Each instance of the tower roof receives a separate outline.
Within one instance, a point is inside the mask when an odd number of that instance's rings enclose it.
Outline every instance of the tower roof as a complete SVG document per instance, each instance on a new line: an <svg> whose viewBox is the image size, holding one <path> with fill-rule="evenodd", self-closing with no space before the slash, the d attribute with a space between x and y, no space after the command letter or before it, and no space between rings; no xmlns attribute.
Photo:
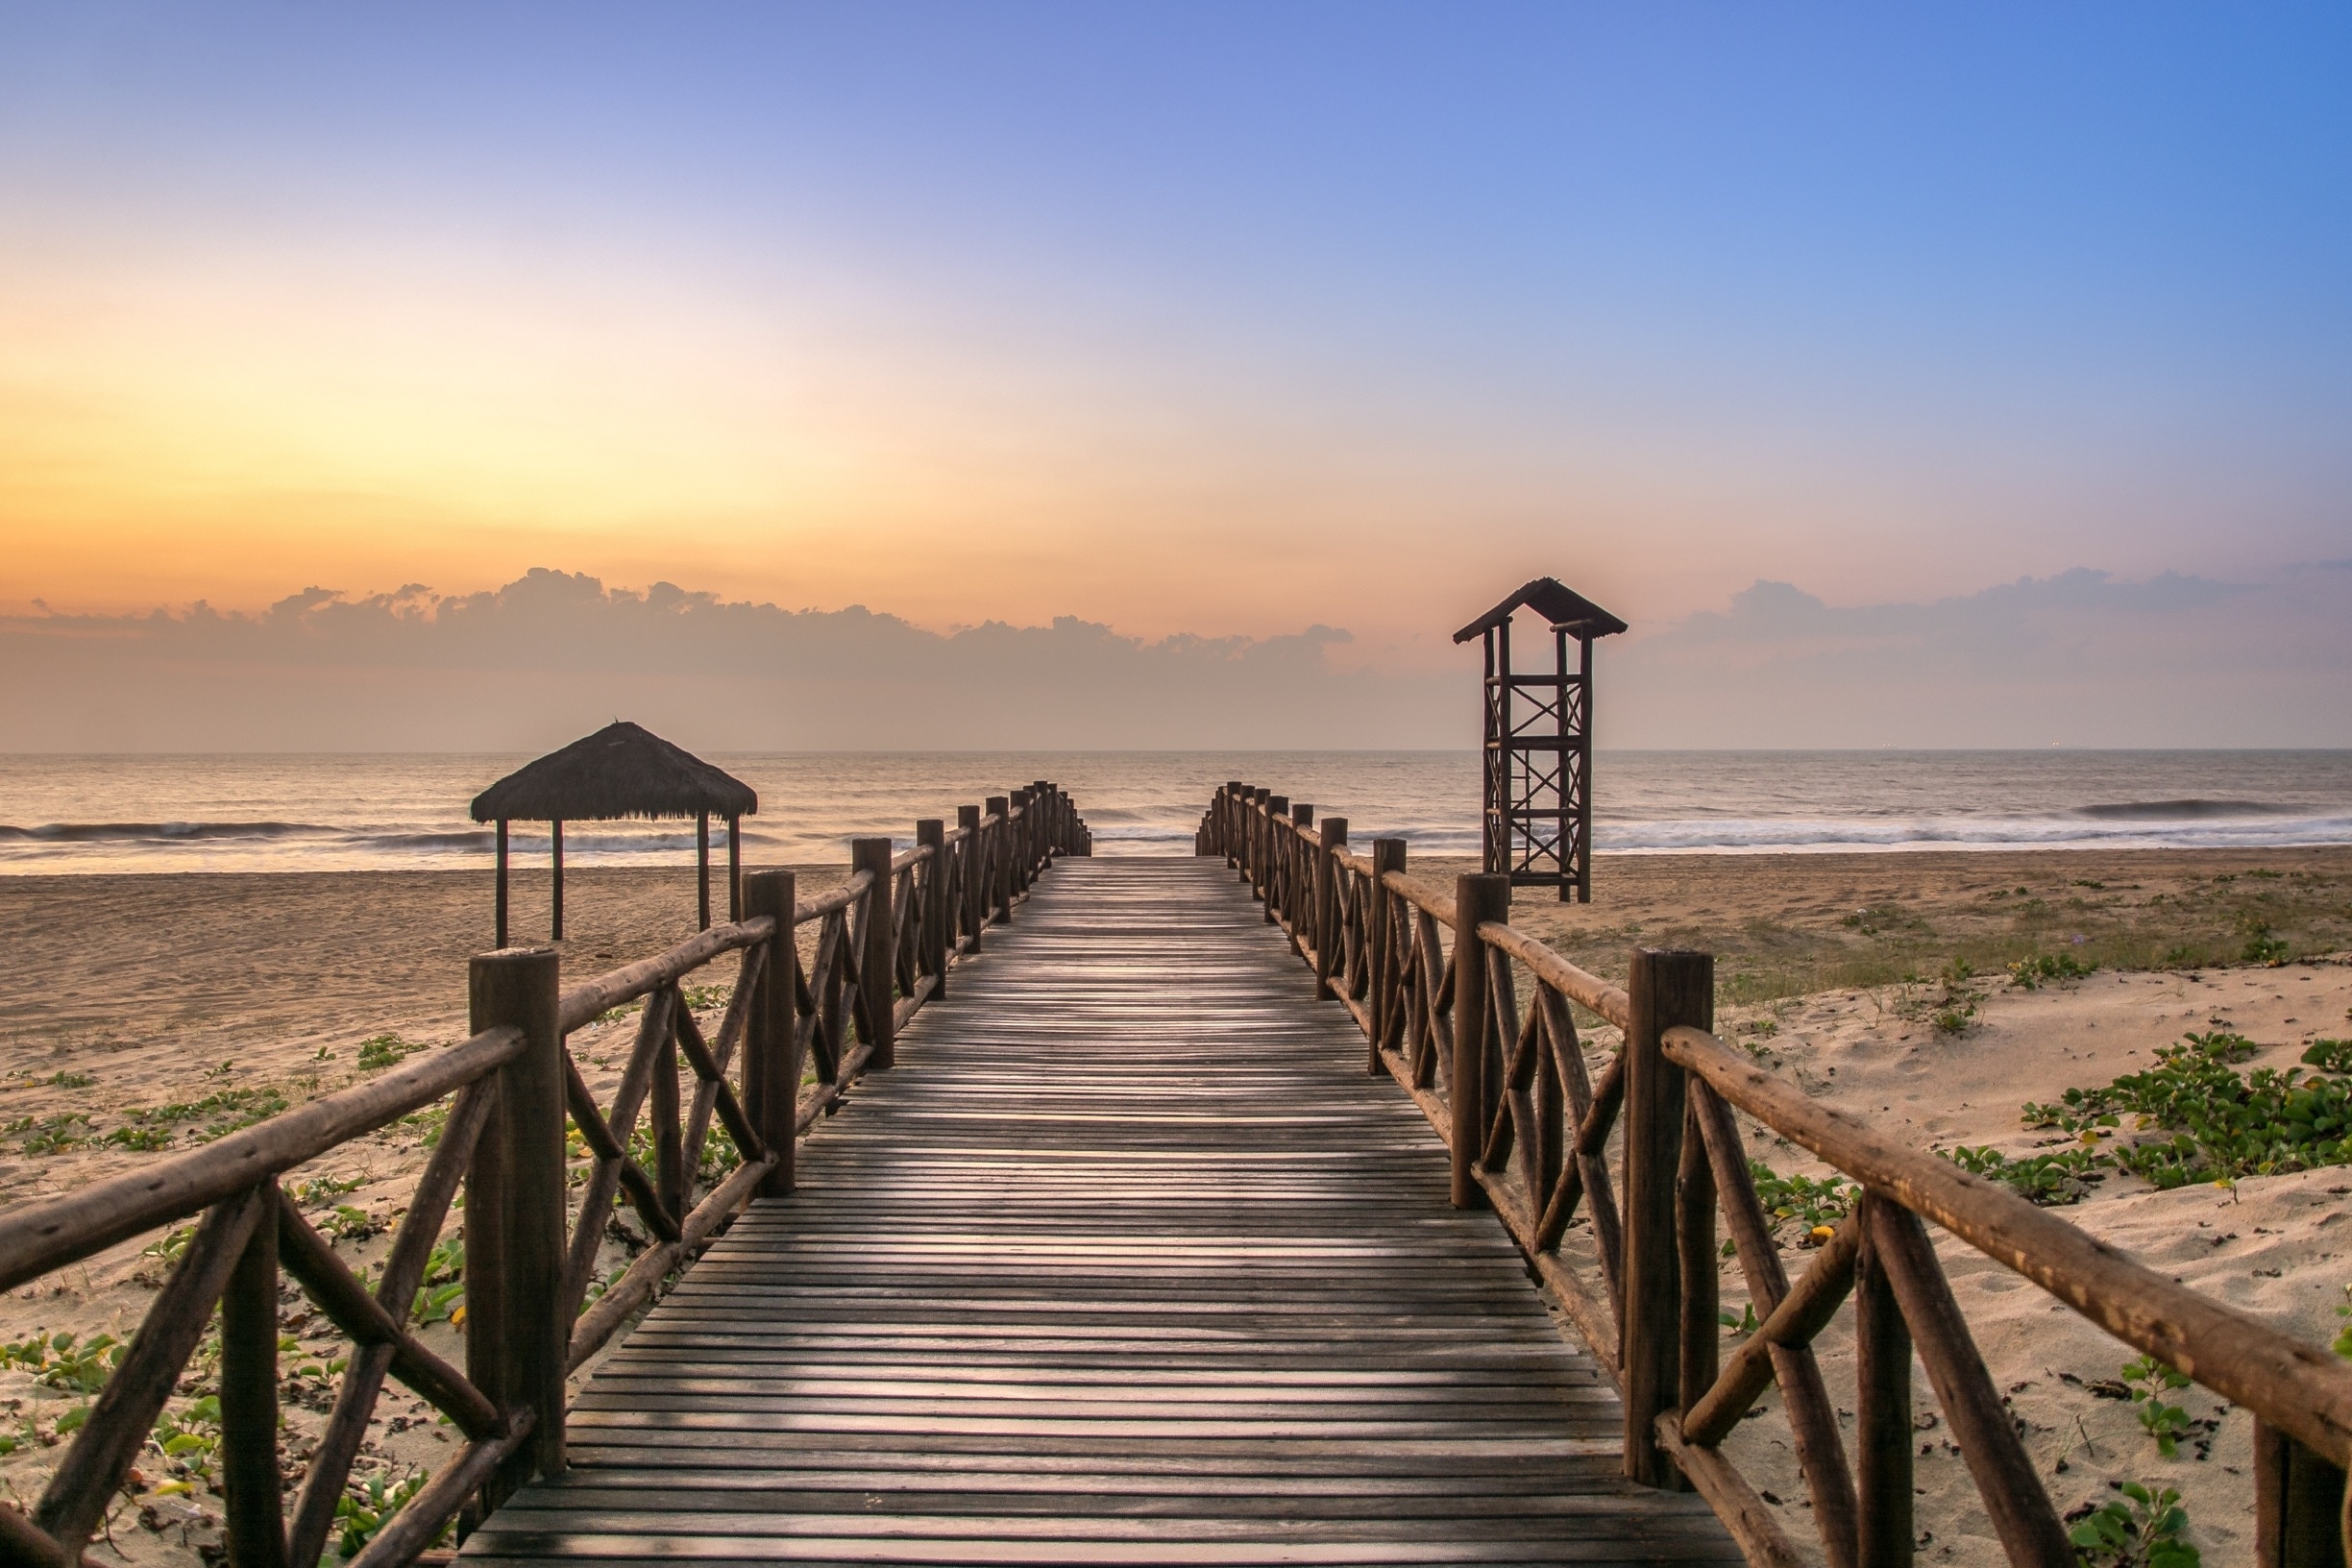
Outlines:
<svg viewBox="0 0 2352 1568"><path fill-rule="evenodd" d="M1531 580L1455 634L1454 641L1460 643L1480 635L1506 622L1521 607L1531 608L1555 626L1566 627L1592 638L1626 632L1628 625L1549 576Z"/></svg>

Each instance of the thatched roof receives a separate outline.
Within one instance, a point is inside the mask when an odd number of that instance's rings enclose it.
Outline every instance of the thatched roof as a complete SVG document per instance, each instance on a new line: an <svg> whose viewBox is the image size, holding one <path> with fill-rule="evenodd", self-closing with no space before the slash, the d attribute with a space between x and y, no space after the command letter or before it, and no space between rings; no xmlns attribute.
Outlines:
<svg viewBox="0 0 2352 1568"><path fill-rule="evenodd" d="M720 819L757 811L757 793L731 775L629 722L620 722L532 762L490 786L473 800L471 814L474 821L589 821L632 818L692 817L704 812Z"/></svg>
<svg viewBox="0 0 2352 1568"><path fill-rule="evenodd" d="M1626 632L1628 625L1549 576L1532 580L1454 635L1454 641L1460 644L1505 622L1522 606L1532 609L1555 626L1566 627L1594 638Z"/></svg>

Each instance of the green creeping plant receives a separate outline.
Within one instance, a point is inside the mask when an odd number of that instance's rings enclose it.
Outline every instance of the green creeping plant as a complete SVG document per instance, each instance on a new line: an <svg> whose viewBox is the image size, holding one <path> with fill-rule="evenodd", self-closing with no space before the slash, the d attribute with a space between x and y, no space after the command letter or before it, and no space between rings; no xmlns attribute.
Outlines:
<svg viewBox="0 0 2352 1568"><path fill-rule="evenodd" d="M2185 1539L2188 1519L2177 1490L2168 1487L2154 1492L2140 1482L2120 1482L2121 1496L2089 1512L2069 1534L2081 1568L2201 1568L2199 1550Z"/></svg>

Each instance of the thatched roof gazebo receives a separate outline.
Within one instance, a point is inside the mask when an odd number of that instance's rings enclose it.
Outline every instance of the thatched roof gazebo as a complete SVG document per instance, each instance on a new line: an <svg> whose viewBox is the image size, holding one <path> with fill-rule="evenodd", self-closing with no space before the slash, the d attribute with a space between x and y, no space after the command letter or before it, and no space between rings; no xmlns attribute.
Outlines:
<svg viewBox="0 0 2352 1568"><path fill-rule="evenodd" d="M741 817L757 813L757 794L742 781L632 723L619 722L533 762L491 785L472 801L471 817L497 823L496 941L504 948L508 936L509 822L543 821L552 825L552 940L563 938L563 829L565 821L694 817L698 823L698 858L700 925L707 930L711 922L709 821L716 815L728 822L729 919L741 918Z"/></svg>

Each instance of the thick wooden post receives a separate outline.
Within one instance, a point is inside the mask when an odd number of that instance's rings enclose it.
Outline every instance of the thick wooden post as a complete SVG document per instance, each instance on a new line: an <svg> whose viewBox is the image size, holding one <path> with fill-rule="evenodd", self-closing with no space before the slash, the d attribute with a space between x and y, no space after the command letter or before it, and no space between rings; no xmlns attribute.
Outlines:
<svg viewBox="0 0 2352 1568"><path fill-rule="evenodd" d="M509 923L509 823L507 819L497 819L496 828L495 947L502 949L507 945Z"/></svg>
<svg viewBox="0 0 2352 1568"><path fill-rule="evenodd" d="M556 819L551 821L551 941L562 941L564 934L564 843L562 819Z"/></svg>
<svg viewBox="0 0 2352 1568"><path fill-rule="evenodd" d="M958 824L965 837L957 848L960 858L962 907L960 917L961 931L956 944L959 951L979 952L982 932L987 919L986 861L980 824L983 813L980 805L959 805Z"/></svg>
<svg viewBox="0 0 2352 1568"><path fill-rule="evenodd" d="M1016 788L1008 797L1012 830L1009 837L1011 875L1010 894L1016 895L1025 893L1030 885L1034 862L1031 851L1035 819L1030 791Z"/></svg>
<svg viewBox="0 0 2352 1568"><path fill-rule="evenodd" d="M1263 800L1260 825L1262 853L1259 885L1263 919L1266 923L1276 923L1282 895L1281 881L1285 830L1281 824L1288 820L1290 806L1286 796L1270 795Z"/></svg>
<svg viewBox="0 0 2352 1568"><path fill-rule="evenodd" d="M852 871L869 870L873 878L865 902L860 952L860 987L871 1031L868 1038L872 1049L867 1065L869 1070L885 1070L894 1066L894 912L893 908L892 841L888 837L859 838L852 841Z"/></svg>
<svg viewBox="0 0 2352 1568"><path fill-rule="evenodd" d="M692 1177L686 1166L682 1123L677 1018L688 1008L681 992L674 996L671 1012L672 1027L662 1035L653 1060L647 1115L653 1139L655 1191L673 1223L680 1223L691 1208Z"/></svg>
<svg viewBox="0 0 2352 1568"><path fill-rule="evenodd" d="M465 1237L467 1377L504 1412L528 1409L535 1418L531 1433L483 1487L483 1512L493 1509L533 1475L556 1475L565 1468L565 1388L570 1325L562 1322L566 1205L565 1162L566 1077L559 1019L559 959L553 948L505 949L473 958L469 971L470 1027L475 1032L506 1025L523 1030L525 1046L497 1075L497 1099L467 1173Z"/></svg>
<svg viewBox="0 0 2352 1568"><path fill-rule="evenodd" d="M1254 892L1262 896L1266 887L1266 856L1269 844L1269 813L1274 796L1267 787L1253 789L1247 820L1248 868Z"/></svg>
<svg viewBox="0 0 2352 1568"><path fill-rule="evenodd" d="M1720 1370L1719 1272L1721 1261L1717 1248L1717 1197L1714 1177L1697 1118L1697 1107L1687 1095L1676 1184L1678 1265L1680 1286L1678 1409L1688 1409L1713 1386Z"/></svg>
<svg viewBox="0 0 2352 1568"><path fill-rule="evenodd" d="M1339 888L1343 871L1337 857L1347 845L1347 819L1326 817L1319 825L1318 852L1315 869L1313 931L1316 959L1316 998L1333 999L1336 994L1331 980L1340 969L1343 961Z"/></svg>
<svg viewBox="0 0 2352 1568"><path fill-rule="evenodd" d="M1857 1395L1856 1450L1857 1490L1856 1562L1874 1568L1907 1568L1915 1554L1912 1377L1913 1344L1873 1238L1875 1207L1887 1201L1866 1191L1859 1223L1863 1239L1856 1260L1854 1284Z"/></svg>
<svg viewBox="0 0 2352 1568"><path fill-rule="evenodd" d="M2256 1518L2255 1560L2259 1568L2341 1568L2352 1556L2352 1500L2345 1497L2345 1473L2291 1436L2258 1418L2254 1427Z"/></svg>
<svg viewBox="0 0 2352 1568"><path fill-rule="evenodd" d="M943 819L922 819L916 823L918 846L930 848L930 860L916 872L921 906L916 940L919 942L918 974L933 978L932 1000L943 999L946 993L946 957L950 942L950 919L946 904L948 864Z"/></svg>
<svg viewBox="0 0 2352 1568"><path fill-rule="evenodd" d="M697 816L698 848L698 929L707 930L711 925L709 815L707 811L701 811Z"/></svg>
<svg viewBox="0 0 2352 1568"><path fill-rule="evenodd" d="M743 919L743 873L741 848L741 818L739 814L730 814L727 819L728 838L728 862L729 921L734 922Z"/></svg>
<svg viewBox="0 0 2352 1568"><path fill-rule="evenodd" d="M776 1156L776 1164L758 1188L759 1196L781 1197L793 1191L796 1180L797 1090L801 1074L796 1000L798 955L794 924L796 874L787 870L751 871L745 879L745 918L771 918L777 922L747 1022L743 1086L747 1113L765 1146Z"/></svg>
<svg viewBox="0 0 2352 1568"><path fill-rule="evenodd" d="M1685 1116L1684 1074L1660 1049L1662 1031L1680 1024L1712 1028L1713 956L1696 951L1643 949L1635 950L1629 988L1631 1017L1625 1040L1626 1096L1623 1119L1625 1148L1623 1365L1626 1475L1641 1484L1680 1490L1683 1479L1655 1442L1654 1422L1678 1397L1681 1304L1676 1191Z"/></svg>
<svg viewBox="0 0 2352 1568"><path fill-rule="evenodd" d="M1488 1053L1489 982L1486 968L1491 955L1476 932L1479 923L1507 920L1511 889L1506 875L1476 873L1457 877L1453 1017L1454 1047L1447 1095L1450 1113L1451 1201L1455 1208L1483 1207L1484 1195L1474 1174L1484 1135L1485 1064Z"/></svg>
<svg viewBox="0 0 2352 1568"><path fill-rule="evenodd" d="M1382 880L1389 870L1404 871L1407 866L1407 840L1391 837L1376 839L1372 846L1373 877L1366 913L1366 933L1369 1013L1374 1024L1367 1046L1367 1072L1376 1077L1384 1071L1381 1046L1387 1037L1396 1003L1391 993L1395 988L1393 944L1399 938L1392 928L1392 896Z"/></svg>
<svg viewBox="0 0 2352 1568"><path fill-rule="evenodd" d="M221 1452L230 1556L233 1568L285 1568L285 1549L279 1446L279 1234L277 1184L274 1180L259 1184L263 1209L232 1272L221 1302Z"/></svg>
<svg viewBox="0 0 2352 1568"><path fill-rule="evenodd" d="M1298 831L1314 826L1314 806L1304 802L1291 805L1289 819L1292 830L1282 835L1284 866L1282 913L1289 924L1292 949L1304 957L1312 907L1312 855L1309 841Z"/></svg>
<svg viewBox="0 0 2352 1568"><path fill-rule="evenodd" d="M985 879L989 892L988 907L994 923L1005 923L1011 920L1012 888L1010 873L1010 796L989 796L985 801L987 813L998 820L990 832Z"/></svg>

